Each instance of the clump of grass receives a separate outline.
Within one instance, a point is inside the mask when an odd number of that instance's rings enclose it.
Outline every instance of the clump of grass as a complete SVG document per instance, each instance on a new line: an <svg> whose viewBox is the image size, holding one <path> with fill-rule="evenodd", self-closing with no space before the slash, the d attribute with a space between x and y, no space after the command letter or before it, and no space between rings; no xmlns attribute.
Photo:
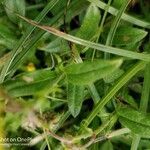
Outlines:
<svg viewBox="0 0 150 150"><path fill-rule="evenodd" d="M7 149L6 144L12 149L17 150L21 148L26 149L52 150L59 149L81 150L86 149L96 150L109 149L129 149L133 150L146 148L150 147L149 139L150 137L150 119L149 112L150 74L149 33L150 24L147 14L149 9L137 0L134 4L131 0L117 0L113 1L109 0L105 3L98 0L83 0L79 1L63 0L53 0L49 2L38 0L31 1L29 0L2 0L0 7L1 8L0 15L0 72L0 95L1 105L0 118L4 122L0 125L1 139L8 138L7 139L20 137L24 139L30 137L29 141L2 141L0 149ZM135 9L140 8L137 16Z"/></svg>

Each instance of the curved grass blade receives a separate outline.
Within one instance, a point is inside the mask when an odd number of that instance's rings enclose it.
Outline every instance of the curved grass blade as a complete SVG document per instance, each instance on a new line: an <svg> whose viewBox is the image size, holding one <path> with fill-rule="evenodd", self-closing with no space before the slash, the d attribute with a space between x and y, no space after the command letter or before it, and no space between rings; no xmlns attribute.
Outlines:
<svg viewBox="0 0 150 150"><path fill-rule="evenodd" d="M52 27L46 26L42 25L44 26L38 24L35 22L19 15L21 18L33 25L38 27L39 28L55 35L65 39L71 42L73 42L77 44L81 45L95 49L105 52L111 53L114 54L121 56L128 57L133 59L137 59L145 61L150 62L150 54L139 53L126 50L103 45L81 39L71 35L67 34L56 29Z"/></svg>
<svg viewBox="0 0 150 150"><path fill-rule="evenodd" d="M11 76L21 62L23 62L26 57L28 54L28 52L35 44L43 35L46 32L44 31L37 31L36 37L35 35L32 39L28 39L25 43L24 46L24 50L22 51L17 55L9 68L9 70L6 75L9 74L9 78ZM72 20L70 19L72 18L80 13L84 10L86 9L87 3L86 4L83 0L78 3L77 4L77 0L76 0L71 3L69 8L68 11L69 15L68 13L67 19L66 21ZM56 15L55 16L55 17L50 20L49 24L52 25L56 26L56 27L61 25L63 22L63 17L62 17L64 12L63 10L61 11ZM26 44L27 43L29 44Z"/></svg>

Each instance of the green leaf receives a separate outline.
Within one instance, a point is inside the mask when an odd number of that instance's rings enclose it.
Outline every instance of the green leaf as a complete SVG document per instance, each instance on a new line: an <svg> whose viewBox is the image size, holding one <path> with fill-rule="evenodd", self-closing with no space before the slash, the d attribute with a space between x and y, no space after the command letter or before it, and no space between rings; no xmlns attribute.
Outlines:
<svg viewBox="0 0 150 150"><path fill-rule="evenodd" d="M112 98L129 80L137 73L142 69L144 68L146 64L144 63L146 62L141 62L143 61L136 63L133 67L128 70L125 74L120 77L118 81L117 80L113 87L111 87L107 94L97 103L95 107L91 113L81 125L81 129L87 127L92 121L96 116L103 108Z"/></svg>
<svg viewBox="0 0 150 150"><path fill-rule="evenodd" d="M38 93L46 88L48 88L53 82L56 78L57 77L56 73L51 71L47 69L42 69L44 70L39 70L34 72L28 73L24 73L17 77L16 78L16 79L9 80L3 83L3 85L9 93L11 96L16 97L22 96L33 95Z"/></svg>
<svg viewBox="0 0 150 150"><path fill-rule="evenodd" d="M98 29L101 16L100 17L100 12L97 6L96 6L92 4L91 4L87 10L87 11L83 20L82 24L77 33L76 36L80 38L88 40L92 38L97 32Z"/></svg>
<svg viewBox="0 0 150 150"><path fill-rule="evenodd" d="M100 150L113 150L113 146L111 142L110 141L106 141L105 144L104 142L100 148Z"/></svg>
<svg viewBox="0 0 150 150"><path fill-rule="evenodd" d="M5 0L4 5L5 3L5 9L8 16L11 21L15 23L18 23L19 19L16 15L16 13L20 14L21 16L25 16L25 0Z"/></svg>
<svg viewBox="0 0 150 150"><path fill-rule="evenodd" d="M68 2L68 0L59 0L57 4L57 5L54 6L51 11L53 15L55 15L62 10L65 9L66 6Z"/></svg>
<svg viewBox="0 0 150 150"><path fill-rule="evenodd" d="M125 91L123 94L124 101L130 105L132 107L136 109L138 108L138 105L135 100L132 96L128 94L129 93Z"/></svg>
<svg viewBox="0 0 150 150"><path fill-rule="evenodd" d="M86 85L90 84L99 79L103 78L107 76L117 69L121 64L122 63L122 59L117 59L119 60L113 60L109 61L105 60L96 60L92 62L88 61L82 62L84 63L74 64L70 65L65 68L64 70L67 76L68 81L75 84L80 85Z"/></svg>
<svg viewBox="0 0 150 150"><path fill-rule="evenodd" d="M117 79L118 79L122 74L123 76L124 70L118 68L118 69L115 70L115 72L113 72L109 75L107 75L104 79L105 83L111 83L115 81Z"/></svg>
<svg viewBox="0 0 150 150"><path fill-rule="evenodd" d="M141 29L136 28L134 27L126 26L122 26L118 28L114 38L113 43L115 45L127 45L139 42L140 41L147 35L147 32Z"/></svg>
<svg viewBox="0 0 150 150"><path fill-rule="evenodd" d="M74 117L76 117L80 112L82 105L82 103L84 99L84 86L75 85L71 83L68 83L68 94L67 92L68 100L68 104L69 110Z"/></svg>
<svg viewBox="0 0 150 150"><path fill-rule="evenodd" d="M7 28L9 27L1 23L0 26L0 45L2 45L10 49L14 47L13 46L16 44L17 38L15 36L13 31L10 30L12 29Z"/></svg>
<svg viewBox="0 0 150 150"><path fill-rule="evenodd" d="M79 29L76 34L77 37L87 40L91 41L96 40L96 35L98 30L101 17L100 12L98 8L98 7L93 4L91 4L88 8L84 17L82 21L81 27ZM80 53L84 48L84 46L79 45L75 45L76 51L77 49Z"/></svg>
<svg viewBox="0 0 150 150"><path fill-rule="evenodd" d="M39 47L39 49L44 51L52 53L56 53L65 51L69 51L70 47L69 49L68 42L65 40L60 38L56 38L56 39L46 45L45 45L41 47Z"/></svg>
<svg viewBox="0 0 150 150"><path fill-rule="evenodd" d="M117 0L113 1L113 4L112 4L115 8L119 9L121 6L125 1L126 0Z"/></svg>
<svg viewBox="0 0 150 150"><path fill-rule="evenodd" d="M123 108L119 108L117 111L117 112L120 117L119 116L120 120L120 121L124 126L128 128L133 132L140 135L141 136L146 138L150 138L150 115L146 115L143 113L130 108L125 107Z"/></svg>

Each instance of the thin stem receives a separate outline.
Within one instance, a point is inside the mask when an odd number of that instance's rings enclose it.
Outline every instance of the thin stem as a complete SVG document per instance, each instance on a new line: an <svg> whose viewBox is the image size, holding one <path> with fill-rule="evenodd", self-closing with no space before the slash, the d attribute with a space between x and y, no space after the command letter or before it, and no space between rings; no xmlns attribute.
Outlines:
<svg viewBox="0 0 150 150"><path fill-rule="evenodd" d="M131 131L127 128L124 128L117 130L110 133L106 135L96 138L97 139L92 138L91 141L90 141L83 147L86 148L93 144L94 143L96 143L107 139L111 139L111 138L120 136L124 134L130 133Z"/></svg>
<svg viewBox="0 0 150 150"><path fill-rule="evenodd" d="M54 97L48 96L45 97L54 101L58 101L67 103L67 100Z"/></svg>
<svg viewBox="0 0 150 150"><path fill-rule="evenodd" d="M46 131L47 133L48 134L54 138L66 144L72 144L72 140L69 140L59 136L52 132L53 131L48 130Z"/></svg>
<svg viewBox="0 0 150 150"><path fill-rule="evenodd" d="M50 145L48 139L48 135L47 137L45 128L43 128L44 134L46 135L45 138L48 148L48 150L51 150Z"/></svg>

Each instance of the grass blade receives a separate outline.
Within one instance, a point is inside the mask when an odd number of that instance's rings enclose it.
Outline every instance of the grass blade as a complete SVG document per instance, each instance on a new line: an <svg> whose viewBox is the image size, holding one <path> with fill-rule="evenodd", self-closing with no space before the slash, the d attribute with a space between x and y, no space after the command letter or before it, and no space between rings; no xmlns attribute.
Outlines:
<svg viewBox="0 0 150 150"><path fill-rule="evenodd" d="M99 44L92 42L81 39L71 35L67 34L56 29L51 27L45 26L40 25L33 21L25 18L21 16L19 16L23 19L33 25L38 27L39 28L55 35L65 39L71 42L73 42L77 44L81 45L95 49L105 52L111 53L114 54L121 56L128 57L134 59L144 60L145 61L150 62L150 56L149 54L139 53L134 52L118 48L116 48Z"/></svg>
<svg viewBox="0 0 150 150"><path fill-rule="evenodd" d="M136 18L131 16L124 13L121 18L126 21L136 25L142 27L150 29L150 23ZM87 0L92 3L93 3L100 8L104 10L105 10L105 9L107 5L108 4L106 4L103 2L99 0ZM112 7L109 7L109 8L108 12L113 15L116 16L118 11L118 10Z"/></svg>
<svg viewBox="0 0 150 150"><path fill-rule="evenodd" d="M2 70L0 77L0 83L2 83L4 81L8 71L11 65L17 54L21 51L22 51L22 48L25 43L29 37L36 27L34 26L30 26L26 33L23 36L19 42L13 50L11 54L10 59L8 59L8 60L5 64L5 65ZM35 20L38 22L40 22L45 16L49 11L51 9L56 5L59 0L53 0L49 2L43 10L37 17Z"/></svg>

